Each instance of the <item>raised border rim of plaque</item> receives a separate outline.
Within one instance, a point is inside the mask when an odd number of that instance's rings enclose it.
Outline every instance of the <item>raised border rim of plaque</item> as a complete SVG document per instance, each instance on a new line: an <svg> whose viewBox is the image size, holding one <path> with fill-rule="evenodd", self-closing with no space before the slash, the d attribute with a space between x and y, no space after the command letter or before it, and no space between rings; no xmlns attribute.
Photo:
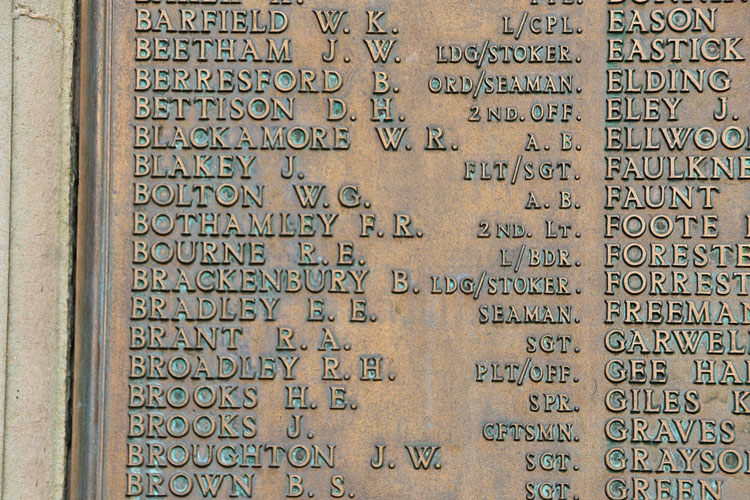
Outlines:
<svg viewBox="0 0 750 500"><path fill-rule="evenodd" d="M81 0L79 19L79 59L80 112L78 217L75 292L75 312L72 397L71 402L71 428L72 436L68 459L67 495L69 500L85 499L96 500L105 498L105 473L106 375L108 326L110 215L112 75L112 27L114 10L112 0Z"/></svg>

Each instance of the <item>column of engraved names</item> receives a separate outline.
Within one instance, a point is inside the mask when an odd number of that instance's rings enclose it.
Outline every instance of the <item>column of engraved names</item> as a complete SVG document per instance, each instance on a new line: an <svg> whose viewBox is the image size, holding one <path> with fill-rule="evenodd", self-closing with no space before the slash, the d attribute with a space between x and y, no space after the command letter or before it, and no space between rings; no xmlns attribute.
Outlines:
<svg viewBox="0 0 750 500"><path fill-rule="evenodd" d="M748 393L736 386L748 384L750 343L745 325L750 321L748 294L748 243L745 217L735 202L746 199L748 131L732 102L745 65L742 25L734 21L748 15L741 2L659 2L608 0L606 89L604 257L605 277L605 347L609 356L603 371L608 383L604 406L608 415L603 429L609 446L603 459L609 476L605 489L607 499L735 499L747 495L748 452L740 431L748 413Z"/></svg>
<svg viewBox="0 0 750 500"><path fill-rule="evenodd" d="M135 0L132 32L135 44L132 187L132 302L128 383L127 497L141 498L284 497L314 496L314 488L335 498L354 496L335 469L339 464L336 440L316 438L313 413L339 413L358 409L346 384L362 363L364 378L380 367L380 358L349 355L346 364L338 357L354 347L336 327L336 309L344 321L354 324L375 320L363 298L369 271L348 237L338 239L337 226L341 215L326 198L325 184L307 181L304 167L313 155L349 150L352 134L342 119L344 78L335 66L306 65L296 62L297 47L290 34L297 23L312 28L316 16L288 1L255 2L234 0L194 3ZM342 188L336 206L346 208L357 187Z"/></svg>
<svg viewBox="0 0 750 500"><path fill-rule="evenodd" d="M452 151L459 151L457 172L465 188L486 194L494 202L481 208L481 217L473 221L477 248L484 257L478 269L458 269L430 276L430 294L474 304L474 325L482 334L473 355L471 376L480 394L489 401L504 401L495 412L479 412L476 426L483 456L504 471L495 484L501 489L490 494L492 498L578 499L583 493L578 449L583 438L577 417L583 407L573 392L580 380L577 366L581 340L575 333L581 321L578 304L585 280L575 274L585 261L576 244L585 235L576 218L585 204L576 194L576 186L585 176L585 165L575 161L582 149L579 130L583 115L583 81L578 70L586 60L580 42L585 34L580 14L582 1L544 2L534 0L521 4L503 4L492 10L491 31L444 42L436 47L436 69L427 82L430 93L451 100L467 122L466 130L478 137L475 144L452 145ZM443 129L427 131L449 148Z"/></svg>

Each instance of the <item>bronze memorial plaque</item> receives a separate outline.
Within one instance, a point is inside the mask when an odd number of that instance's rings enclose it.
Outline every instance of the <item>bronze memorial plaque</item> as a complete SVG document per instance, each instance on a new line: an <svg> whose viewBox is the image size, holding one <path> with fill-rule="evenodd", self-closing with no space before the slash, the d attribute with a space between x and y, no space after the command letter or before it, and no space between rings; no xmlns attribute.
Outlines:
<svg viewBox="0 0 750 500"><path fill-rule="evenodd" d="M74 414L70 498L87 500L211 498L417 500L745 500L750 498L750 86L750 4L738 0L84 0L81 16L81 174L77 282Z"/></svg>

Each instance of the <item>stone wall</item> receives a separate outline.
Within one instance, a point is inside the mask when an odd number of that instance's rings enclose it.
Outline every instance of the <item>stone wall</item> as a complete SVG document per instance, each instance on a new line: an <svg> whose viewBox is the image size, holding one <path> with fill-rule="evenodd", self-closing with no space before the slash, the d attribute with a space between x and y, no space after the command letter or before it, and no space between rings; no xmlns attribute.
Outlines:
<svg viewBox="0 0 750 500"><path fill-rule="evenodd" d="M75 183L73 109L74 85L75 0L0 0L0 117L0 290L0 399L3 403L0 407L0 500L55 500L64 498L66 448L66 417L68 394L67 365L69 352L70 287L72 264L72 195Z"/></svg>

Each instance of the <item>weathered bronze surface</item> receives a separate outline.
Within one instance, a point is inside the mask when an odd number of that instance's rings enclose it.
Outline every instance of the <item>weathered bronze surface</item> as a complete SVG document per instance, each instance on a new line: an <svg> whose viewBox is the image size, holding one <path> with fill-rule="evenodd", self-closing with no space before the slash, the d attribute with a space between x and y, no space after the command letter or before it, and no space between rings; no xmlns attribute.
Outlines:
<svg viewBox="0 0 750 500"><path fill-rule="evenodd" d="M750 218L750 135L747 112L749 6L743 1L528 0L524 1L89 0L82 11L82 173L71 499L205 498L524 499L746 499L750 490Z"/></svg>

